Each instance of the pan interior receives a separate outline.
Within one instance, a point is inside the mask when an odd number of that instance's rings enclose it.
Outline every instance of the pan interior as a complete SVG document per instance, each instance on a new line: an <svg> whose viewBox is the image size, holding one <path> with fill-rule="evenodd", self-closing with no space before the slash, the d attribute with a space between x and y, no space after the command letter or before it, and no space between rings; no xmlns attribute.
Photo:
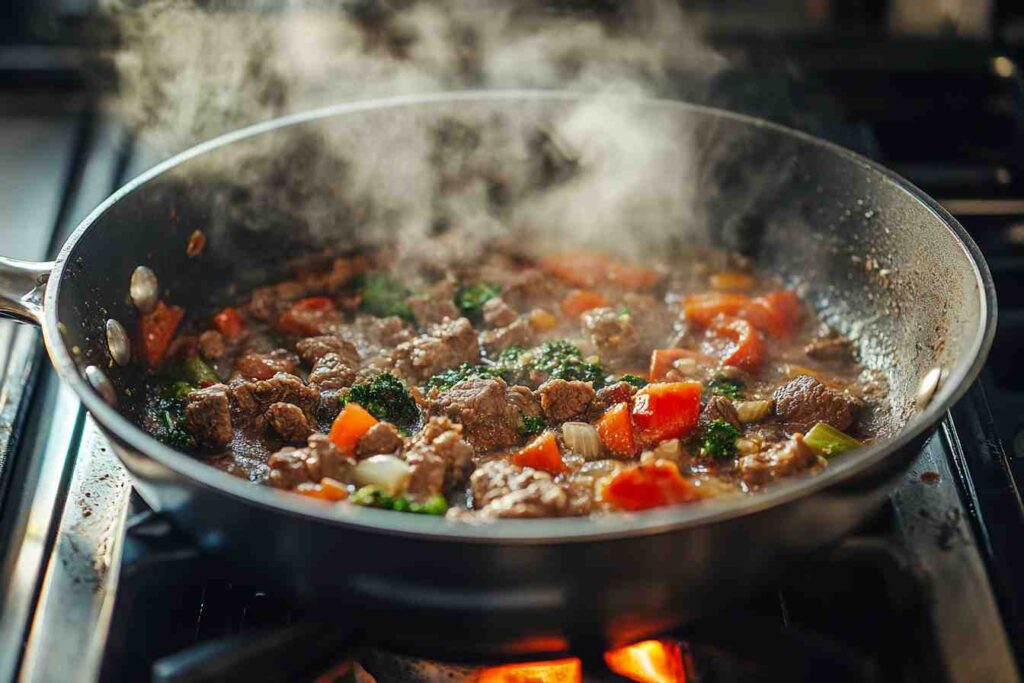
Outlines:
<svg viewBox="0 0 1024 683"><path fill-rule="evenodd" d="M953 222L913 190L859 157L784 129L718 111L667 102L581 99L557 94L496 93L341 107L268 124L187 153L123 190L85 222L62 253L58 287L50 287L47 337L59 365L104 367L118 391L120 416L138 425L140 368L110 364L102 328L110 316L134 328L137 316L126 293L135 266L149 265L160 277L161 295L199 317L213 309L230 284L240 292L287 273L293 259L325 247L343 249L365 243L389 245L411 255L452 248L468 259L486 237L627 250L633 255L703 245L734 250L798 288L830 324L855 339L865 365L886 375L891 401L876 425L881 434L896 438L910 421L924 424L976 367L986 344L992 299L985 272ZM115 417L79 379L76 384L101 423L176 468L198 473L186 460ZM916 414L915 395L922 377L935 366L948 378L925 415ZM197 229L209 238L202 256L186 254L188 238ZM204 467L202 477L220 487L228 476ZM250 494L274 505L294 506L260 490ZM883 457L874 449L863 449L844 460ZM840 457L831 470L849 469Z"/></svg>

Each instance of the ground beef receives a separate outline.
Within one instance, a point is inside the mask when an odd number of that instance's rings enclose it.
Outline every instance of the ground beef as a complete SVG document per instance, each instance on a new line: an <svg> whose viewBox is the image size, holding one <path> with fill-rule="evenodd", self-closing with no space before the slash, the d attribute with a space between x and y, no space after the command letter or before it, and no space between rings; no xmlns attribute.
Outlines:
<svg viewBox="0 0 1024 683"><path fill-rule="evenodd" d="M708 399L706 404L700 414L700 420L703 424L707 424L715 420L721 420L729 424L738 429L741 429L741 423L735 407L730 399L726 397L717 395L712 395Z"/></svg>
<svg viewBox="0 0 1024 683"><path fill-rule="evenodd" d="M393 454L402 449L403 440L395 426L387 422L378 422L359 438L356 447L356 455L359 460L378 454Z"/></svg>
<svg viewBox="0 0 1024 683"><path fill-rule="evenodd" d="M850 341L842 337L832 335L817 338L809 343L804 348L804 353L809 357L816 360L837 363L850 363L854 361L852 345Z"/></svg>
<svg viewBox="0 0 1024 683"><path fill-rule="evenodd" d="M860 401L844 393L828 387L809 375L800 375L776 390L773 395L776 413L781 421L791 429L798 431L805 431L819 421L827 423L839 430L845 430L853 424L862 405Z"/></svg>
<svg viewBox="0 0 1024 683"><path fill-rule="evenodd" d="M270 405L264 415L269 425L281 438L285 443L303 443L312 432L308 419L300 407L289 403L278 402Z"/></svg>
<svg viewBox="0 0 1024 683"><path fill-rule="evenodd" d="M476 333L468 320L463 317L428 328L427 333L397 346L389 357L395 371L412 383L420 384L441 371L458 366L463 363L475 363L479 357L479 346Z"/></svg>
<svg viewBox="0 0 1024 683"><path fill-rule="evenodd" d="M471 378L458 383L432 400L429 410L434 415L443 415L462 425L465 439L480 452L514 445L519 439L519 425L521 420L518 402L522 397L510 398L506 383L498 378Z"/></svg>
<svg viewBox="0 0 1024 683"><path fill-rule="evenodd" d="M627 382L621 381L605 387L597 391L594 401L591 407L591 414L596 413L598 416L608 409L620 403L630 401L638 389Z"/></svg>
<svg viewBox="0 0 1024 683"><path fill-rule="evenodd" d="M227 345L222 334L215 330L207 330L198 336L198 346L200 354L207 360L216 360L224 356L227 350Z"/></svg>
<svg viewBox="0 0 1024 683"><path fill-rule="evenodd" d="M588 335L603 361L616 363L627 362L636 357L640 349L640 338L628 315L620 314L611 308L603 307L589 310L581 316L583 332Z"/></svg>
<svg viewBox="0 0 1024 683"><path fill-rule="evenodd" d="M335 354L349 367L355 369L359 367L360 357L358 351L353 343L334 335L322 335L302 339L296 343L296 350L304 362L309 366L315 365L317 361L329 353Z"/></svg>
<svg viewBox="0 0 1024 683"><path fill-rule="evenodd" d="M564 287L552 276L539 270L527 270L514 277L502 288L501 295L502 300L510 306L521 311L525 311L537 305L545 305L558 298Z"/></svg>
<svg viewBox="0 0 1024 683"><path fill-rule="evenodd" d="M300 484L308 482L318 483L324 476L346 484L352 482L355 461L341 453L324 434L313 434L308 439L306 447L300 448L287 447L271 455L268 462L269 470L267 481L270 485L284 489L292 489Z"/></svg>
<svg viewBox="0 0 1024 683"><path fill-rule="evenodd" d="M267 380L238 382L230 386L230 393L232 401L232 415L242 421L250 420L263 414L271 404L282 402L297 405L307 414L311 414L316 408L320 394L316 387L305 385L298 377L283 373L279 373Z"/></svg>
<svg viewBox="0 0 1024 683"><path fill-rule="evenodd" d="M351 386L357 378L357 371L347 361L334 352L328 353L317 360L309 375L309 383L321 390L335 390Z"/></svg>
<svg viewBox="0 0 1024 683"><path fill-rule="evenodd" d="M478 467L470 479L474 507L481 516L504 518L530 518L563 516L569 511L569 497L565 489L554 481L548 473L528 468L519 468L504 460L492 460Z"/></svg>
<svg viewBox="0 0 1024 683"><path fill-rule="evenodd" d="M483 318L486 325L491 328L499 328L506 327L516 321L517 315L515 311L500 297L494 297L484 303L482 309Z"/></svg>
<svg viewBox="0 0 1024 683"><path fill-rule="evenodd" d="M764 451L740 458L737 465L737 471L744 483L750 487L762 486L776 479L789 476L801 472L820 468L825 462L809 447L805 444L801 435L797 434L784 442L775 444Z"/></svg>
<svg viewBox="0 0 1024 683"><path fill-rule="evenodd" d="M533 345L535 341L535 334L533 328L526 319L519 318L507 326L482 332L479 338L481 344L492 357L512 346L528 347Z"/></svg>
<svg viewBox="0 0 1024 683"><path fill-rule="evenodd" d="M405 457L412 470L406 493L412 500L421 500L463 484L472 465L473 448L462 438L462 426L454 423L443 417L432 417L427 423L424 428L413 440Z"/></svg>
<svg viewBox="0 0 1024 683"><path fill-rule="evenodd" d="M191 392L187 398L185 409L185 427L202 445L219 448L225 446L231 441L233 434L228 389L225 385L218 384L207 388Z"/></svg>
<svg viewBox="0 0 1024 683"><path fill-rule="evenodd" d="M541 408L546 419L552 423L560 423L584 416L587 412L595 398L596 394L591 383L580 381L569 381L556 379L545 382L538 390Z"/></svg>
<svg viewBox="0 0 1024 683"><path fill-rule="evenodd" d="M248 352L238 359L235 365L235 369L240 376L248 380L264 380L269 379L278 373L286 373L291 374L295 373L299 366L299 358L293 353L284 349L276 349L267 353Z"/></svg>
<svg viewBox="0 0 1024 683"><path fill-rule="evenodd" d="M422 328L448 320L453 320L460 317L460 313L451 298L444 298L431 294L409 297L408 303L415 321Z"/></svg>

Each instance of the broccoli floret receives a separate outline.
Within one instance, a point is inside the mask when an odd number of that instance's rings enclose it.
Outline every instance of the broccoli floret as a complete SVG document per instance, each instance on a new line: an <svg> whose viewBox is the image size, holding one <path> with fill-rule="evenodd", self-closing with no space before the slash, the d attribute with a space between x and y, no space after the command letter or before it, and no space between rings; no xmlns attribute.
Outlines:
<svg viewBox="0 0 1024 683"><path fill-rule="evenodd" d="M381 373L371 378L353 385L341 400L343 405L350 402L357 403L379 420L384 420L405 428L411 427L419 421L419 408L405 384L397 377L390 373Z"/></svg>
<svg viewBox="0 0 1024 683"><path fill-rule="evenodd" d="M173 403L179 403L183 404L189 394L197 388L188 382L179 380L173 381L163 386L161 390L161 398Z"/></svg>
<svg viewBox="0 0 1024 683"><path fill-rule="evenodd" d="M592 382L595 389L602 388L606 384L607 371L598 363L585 361L579 348L571 342L560 340L546 343L537 349L531 362L531 367L553 379L587 381Z"/></svg>
<svg viewBox="0 0 1024 683"><path fill-rule="evenodd" d="M702 455L711 457L718 460L723 460L733 457L736 453L735 441L741 436L740 430L720 419L710 421L705 427L702 434L700 451Z"/></svg>
<svg viewBox="0 0 1024 683"><path fill-rule="evenodd" d="M364 277L361 288L361 306L362 310L379 317L397 316L410 321L414 319L407 301L412 292L397 280L385 274L374 274Z"/></svg>
<svg viewBox="0 0 1024 683"><path fill-rule="evenodd" d="M479 283L460 287L455 296L455 303L463 314L470 318L477 319L481 317L483 304L500 294L501 289L499 285L488 283Z"/></svg>
<svg viewBox="0 0 1024 683"><path fill-rule="evenodd" d="M418 514L443 515L447 512L448 506L446 499L442 494L435 494L422 503L410 501L404 496L388 496L376 486L369 485L359 489L348 499L350 503L362 506Z"/></svg>
<svg viewBox="0 0 1024 683"><path fill-rule="evenodd" d="M196 448L196 443L193 437L181 425L184 416L179 412L175 413L170 410L164 410L162 414L164 424L163 425L164 429L158 431L157 436L161 441L167 445L180 450L188 450Z"/></svg>
<svg viewBox="0 0 1024 683"><path fill-rule="evenodd" d="M639 389L644 387L648 384L647 380L639 376L632 374L626 374L618 379Z"/></svg>
<svg viewBox="0 0 1024 683"><path fill-rule="evenodd" d="M446 391L463 380L475 377L502 377L500 369L494 366L480 365L471 365L466 362L457 367L446 370L431 377L426 384L427 391L436 388L440 391Z"/></svg>
<svg viewBox="0 0 1024 683"><path fill-rule="evenodd" d="M707 388L709 393L726 397L732 399L737 399L741 398L744 385L742 381L719 376L714 379L709 383Z"/></svg>
<svg viewBox="0 0 1024 683"><path fill-rule="evenodd" d="M520 436L524 438L534 436L543 431L546 427L546 423L543 418L531 416L523 415L518 431Z"/></svg>
<svg viewBox="0 0 1024 683"><path fill-rule="evenodd" d="M539 347L534 354L533 364L538 370L545 371L552 370L567 362L582 360L582 353L578 347L570 342L562 340L548 342Z"/></svg>

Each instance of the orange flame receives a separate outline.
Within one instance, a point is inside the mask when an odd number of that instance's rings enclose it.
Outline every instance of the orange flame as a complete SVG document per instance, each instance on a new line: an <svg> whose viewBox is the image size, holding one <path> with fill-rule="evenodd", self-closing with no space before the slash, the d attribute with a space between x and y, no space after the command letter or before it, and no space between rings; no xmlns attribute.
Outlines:
<svg viewBox="0 0 1024 683"><path fill-rule="evenodd" d="M480 672L478 679L479 683L582 683L582 665L581 660L574 658L567 659L505 665L487 668Z"/></svg>
<svg viewBox="0 0 1024 683"><path fill-rule="evenodd" d="M678 643L666 641L649 640L605 652L605 662L610 670L637 683L685 683L686 679L681 649Z"/></svg>

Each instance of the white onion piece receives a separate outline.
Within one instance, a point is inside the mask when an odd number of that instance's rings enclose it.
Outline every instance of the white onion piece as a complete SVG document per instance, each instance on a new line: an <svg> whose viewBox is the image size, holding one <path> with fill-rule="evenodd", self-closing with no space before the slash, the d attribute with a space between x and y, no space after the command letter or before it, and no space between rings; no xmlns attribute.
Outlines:
<svg viewBox="0 0 1024 683"><path fill-rule="evenodd" d="M410 466L398 457L391 455L375 455L359 462L354 471L354 481L357 486L373 485L381 489L387 495L394 496L400 493L405 489L411 474Z"/></svg>
<svg viewBox="0 0 1024 683"><path fill-rule="evenodd" d="M772 410L772 401L768 400L754 400L750 401L740 401L733 403L740 421L745 424L757 422L769 416Z"/></svg>
<svg viewBox="0 0 1024 683"><path fill-rule="evenodd" d="M601 459L603 450L601 439L595 427L589 424L581 422L567 422L562 425L562 435L565 445L573 452L583 456L587 460Z"/></svg>

